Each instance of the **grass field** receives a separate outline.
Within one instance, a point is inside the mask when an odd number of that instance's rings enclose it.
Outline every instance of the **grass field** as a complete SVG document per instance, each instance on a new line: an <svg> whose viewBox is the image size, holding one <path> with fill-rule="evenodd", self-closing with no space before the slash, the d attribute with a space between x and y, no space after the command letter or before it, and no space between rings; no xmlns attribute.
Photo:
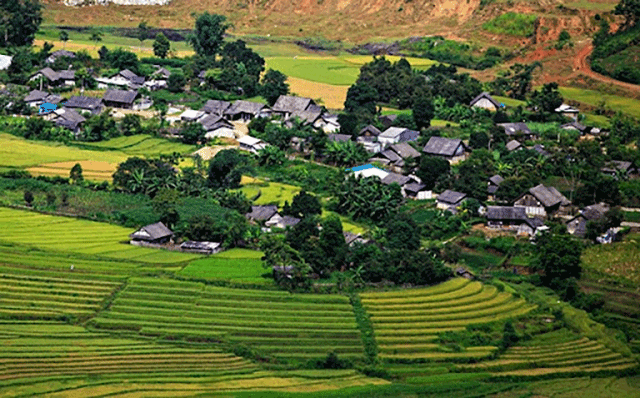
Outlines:
<svg viewBox="0 0 640 398"><path fill-rule="evenodd" d="M153 137L149 135L134 135L132 136L124 136L115 138L105 141L94 143L83 143L82 145L87 147L111 151L118 151L131 156L136 156L153 157L162 154L170 154L174 152L181 154L189 154L196 150L196 146L192 145L188 145L166 139Z"/></svg>
<svg viewBox="0 0 640 398"><path fill-rule="evenodd" d="M165 263L179 263L188 261L199 257L198 255L187 254L156 249L142 248L123 243L129 240L128 236L134 230L108 224L71 218L46 215L28 211L0 208L0 229L4 230L0 240L17 244L28 245L39 248L56 251L86 254L109 258L122 259L138 262Z"/></svg>
<svg viewBox="0 0 640 398"><path fill-rule="evenodd" d="M635 117L640 117L640 100L602 93L597 91L568 87L560 87L559 90L564 98L580 102L593 106L598 106L604 99L606 107L628 114Z"/></svg>
<svg viewBox="0 0 640 398"><path fill-rule="evenodd" d="M245 282L267 284L272 282L269 271L263 267L261 259L263 253L258 251L236 248L213 255L206 258L193 261L178 274L197 279L218 280L230 280L236 282ZM269 275L269 279L262 276L265 274Z"/></svg>
<svg viewBox="0 0 640 398"><path fill-rule="evenodd" d="M250 199L255 197L260 192L260 196L253 203L257 205L276 204L281 207L283 206L285 201L291 203L293 198L301 189L300 187L276 182L267 182L257 179L247 179L247 177L243 177L242 186L239 190L245 194Z"/></svg>
<svg viewBox="0 0 640 398"><path fill-rule="evenodd" d="M587 272L591 271L596 273L596 275L606 275L618 277L637 284L640 280L640 262L638 259L638 254L640 250L640 234L630 234L623 241L607 245L595 245L585 250L582 256L582 264Z"/></svg>

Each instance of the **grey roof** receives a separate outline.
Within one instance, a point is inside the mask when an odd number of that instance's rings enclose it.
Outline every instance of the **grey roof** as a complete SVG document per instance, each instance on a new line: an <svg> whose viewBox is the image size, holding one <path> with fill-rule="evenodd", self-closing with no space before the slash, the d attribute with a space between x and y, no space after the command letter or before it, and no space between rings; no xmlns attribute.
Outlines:
<svg viewBox="0 0 640 398"><path fill-rule="evenodd" d="M40 100L44 101L49 95L49 93L43 91L37 90L32 90L24 99L25 102L42 101Z"/></svg>
<svg viewBox="0 0 640 398"><path fill-rule="evenodd" d="M398 137L406 131L412 131L408 129L403 127L389 127L383 132L378 137L394 138Z"/></svg>
<svg viewBox="0 0 640 398"><path fill-rule="evenodd" d="M84 96L73 96L65 103L65 107L70 108L93 109L97 108L103 105L103 102L101 98L90 97Z"/></svg>
<svg viewBox="0 0 640 398"><path fill-rule="evenodd" d="M613 173L617 171L623 171L627 172L631 169L633 165L632 162L626 161L619 161L613 160L615 161L610 161L605 164L605 165L601 170L601 171L606 172Z"/></svg>
<svg viewBox="0 0 640 398"><path fill-rule="evenodd" d="M391 114L387 115L383 115L378 117L378 119L381 123L389 125L391 124L397 119L398 115L396 114Z"/></svg>
<svg viewBox="0 0 640 398"><path fill-rule="evenodd" d="M464 145L460 139L455 139L440 137L432 136L429 140L423 149L423 153L424 152L431 155L448 156L454 156L457 149L461 144Z"/></svg>
<svg viewBox="0 0 640 398"><path fill-rule="evenodd" d="M522 144L519 142L515 140L510 140L506 145L506 149L510 151L513 151L522 147Z"/></svg>
<svg viewBox="0 0 640 398"><path fill-rule="evenodd" d="M256 115L260 113L262 109L263 109L267 106L263 104L255 102L241 100L237 100L223 113L230 115L235 115L241 113L248 113L254 115Z"/></svg>
<svg viewBox="0 0 640 398"><path fill-rule="evenodd" d="M235 128L232 124L222 117L217 115L212 114L205 117L199 120L203 127L206 131L210 131L215 130L221 127Z"/></svg>
<svg viewBox="0 0 640 398"><path fill-rule="evenodd" d="M499 187L498 185L488 185L487 190L488 193L493 195L494 194L496 193Z"/></svg>
<svg viewBox="0 0 640 398"><path fill-rule="evenodd" d="M544 149L544 145L540 144L537 144L533 146L532 149L540 155L546 157L550 156L550 153L548 152Z"/></svg>
<svg viewBox="0 0 640 398"><path fill-rule="evenodd" d="M583 132L587 130L587 126L584 125L576 121L572 121L572 122L561 125L560 128L565 129L574 129Z"/></svg>
<svg viewBox="0 0 640 398"><path fill-rule="evenodd" d="M74 130L82 123L87 120L73 109L69 108L61 108L57 109L53 112L56 115L53 120L56 124L69 129Z"/></svg>
<svg viewBox="0 0 640 398"><path fill-rule="evenodd" d="M166 79L167 78L171 75L171 72L165 68L164 67L160 67L151 75L154 76L161 76Z"/></svg>
<svg viewBox="0 0 640 398"><path fill-rule="evenodd" d="M215 100L208 100L205 104L201 110L207 113L214 114L222 115L231 105L231 103L227 101Z"/></svg>
<svg viewBox="0 0 640 398"><path fill-rule="evenodd" d="M401 187L406 184L412 181L409 177L400 174L394 173L388 173L381 181L384 185L389 185L393 183L397 183Z"/></svg>
<svg viewBox="0 0 640 398"><path fill-rule="evenodd" d="M144 227L130 235L133 238L137 238L145 240L156 240L167 237L172 236L174 233L161 222L156 222L158 223L151 224Z"/></svg>
<svg viewBox="0 0 640 398"><path fill-rule="evenodd" d="M609 210L609 206L605 204L601 203L602 204L596 204L584 207L581 212L585 219L590 220L594 220L603 217L605 213Z"/></svg>
<svg viewBox="0 0 640 398"><path fill-rule="evenodd" d="M499 103L494 99L491 96L488 92L483 92L476 97L470 102L470 106L472 106L481 99L485 98L491 102L492 104L498 108L500 107L500 103Z"/></svg>
<svg viewBox="0 0 640 398"><path fill-rule="evenodd" d="M115 89L110 89L105 92L103 99L105 101L114 102L125 104L132 104L139 93L136 91L121 90Z"/></svg>
<svg viewBox="0 0 640 398"><path fill-rule="evenodd" d="M309 109L301 111L295 111L290 114L290 119L297 118L301 119L305 124L314 123L317 119L321 117L322 113L322 109L315 109L315 106L314 109Z"/></svg>
<svg viewBox="0 0 640 398"><path fill-rule="evenodd" d="M64 70L58 72L58 77L59 79L70 80L74 80L75 78L75 70Z"/></svg>
<svg viewBox="0 0 640 398"><path fill-rule="evenodd" d="M280 95L275 103L271 109L275 112L287 112L291 113L296 112L300 112L305 110L311 105L316 103L310 98L301 97L285 95Z"/></svg>
<svg viewBox="0 0 640 398"><path fill-rule="evenodd" d="M493 206L487 206L486 218L489 220L507 220L511 221L520 220L524 220L527 218L526 211L527 210L523 207Z"/></svg>
<svg viewBox="0 0 640 398"><path fill-rule="evenodd" d="M379 129L372 125L368 125L359 131L358 135L360 136L366 133L367 132L369 132L371 135L378 136L382 133L381 132Z"/></svg>
<svg viewBox="0 0 640 398"><path fill-rule="evenodd" d="M49 67L47 67L42 69L35 73L40 73L48 79L48 80L52 81L56 81L60 78L59 77L58 73Z"/></svg>
<svg viewBox="0 0 640 398"><path fill-rule="evenodd" d="M532 132L525 123L521 122L516 122L518 123L501 123L497 125L500 126L504 128L505 129L505 133L510 136L515 134L519 131L527 135L533 134L532 133Z"/></svg>
<svg viewBox="0 0 640 398"><path fill-rule="evenodd" d="M206 251L212 252L218 249L222 244L218 242L198 241L185 241L180 246L181 249L189 250Z"/></svg>
<svg viewBox="0 0 640 398"><path fill-rule="evenodd" d="M437 197L437 201L440 202L452 204L455 204L466 198L467 194L450 190L446 190Z"/></svg>
<svg viewBox="0 0 640 398"><path fill-rule="evenodd" d="M351 135L339 134L327 134L327 138L329 141L342 142L346 142L351 140Z"/></svg>
<svg viewBox="0 0 640 398"><path fill-rule="evenodd" d="M203 70L199 72L197 77L200 79L204 79L206 75L206 70Z"/></svg>
<svg viewBox="0 0 640 398"><path fill-rule="evenodd" d="M398 161L403 159L396 153L396 152L390 149L386 149L375 155L376 157L378 156L382 156L388 159L389 161L394 162Z"/></svg>
<svg viewBox="0 0 640 398"><path fill-rule="evenodd" d="M416 193L422 191L426 186L427 185L417 183L415 182L406 183L403 187L406 193L407 192Z"/></svg>
<svg viewBox="0 0 640 398"><path fill-rule="evenodd" d="M291 226L291 227L296 225L302 220L300 219L295 217L289 216L285 216L283 217L282 218L282 224L286 226Z"/></svg>
<svg viewBox="0 0 640 398"><path fill-rule="evenodd" d="M52 53L51 53L47 59L47 62L52 62L56 59L60 57L64 57L75 58L76 54L73 52L66 50L58 50Z"/></svg>
<svg viewBox="0 0 640 398"><path fill-rule="evenodd" d="M275 215L278 211L277 205L264 205L260 206L252 206L252 212L245 214L245 217L251 220L255 220L264 221L269 219Z"/></svg>
<svg viewBox="0 0 640 398"><path fill-rule="evenodd" d="M359 237L360 239L360 235L354 234L350 232L344 231L343 234L346 244L349 245L356 241Z"/></svg>
<svg viewBox="0 0 640 398"><path fill-rule="evenodd" d="M410 145L407 143L398 143L390 146L389 148L393 150L396 153L402 158L415 158L420 157L420 153Z"/></svg>
<svg viewBox="0 0 640 398"><path fill-rule="evenodd" d="M500 185L504 180L504 178L499 175L495 175L491 177L490 176L489 180L492 184L496 185Z"/></svg>
<svg viewBox="0 0 640 398"><path fill-rule="evenodd" d="M539 185L530 189L529 192L545 206L543 207L550 207L554 206L558 204L565 205L571 204L571 202L554 187L547 187L540 183Z"/></svg>

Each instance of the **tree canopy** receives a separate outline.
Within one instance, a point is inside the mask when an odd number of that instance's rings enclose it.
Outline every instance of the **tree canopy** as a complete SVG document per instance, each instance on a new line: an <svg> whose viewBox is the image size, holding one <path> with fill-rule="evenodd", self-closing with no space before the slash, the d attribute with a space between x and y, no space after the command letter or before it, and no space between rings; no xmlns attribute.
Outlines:
<svg viewBox="0 0 640 398"><path fill-rule="evenodd" d="M226 21L226 17L221 15L205 12L197 17L194 32L188 37L188 41L193 47L195 52L202 57L214 59L218 53L223 43L224 36L226 31L230 26Z"/></svg>
<svg viewBox="0 0 640 398"><path fill-rule="evenodd" d="M167 55L170 49L170 43L166 36L161 32L157 34L153 44L154 55L161 58L166 58Z"/></svg>
<svg viewBox="0 0 640 398"><path fill-rule="evenodd" d="M0 2L0 47L14 47L31 46L42 21L42 6L39 0L10 0Z"/></svg>

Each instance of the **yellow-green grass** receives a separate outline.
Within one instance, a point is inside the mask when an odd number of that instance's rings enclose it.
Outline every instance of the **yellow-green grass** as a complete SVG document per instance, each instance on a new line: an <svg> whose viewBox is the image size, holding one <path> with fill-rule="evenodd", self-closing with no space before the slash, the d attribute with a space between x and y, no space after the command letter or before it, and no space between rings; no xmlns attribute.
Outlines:
<svg viewBox="0 0 640 398"><path fill-rule="evenodd" d="M254 182L244 184L239 190L245 194L250 199L255 197L260 192L260 196L253 203L257 205L272 204L276 204L279 206L284 206L285 201L292 202L294 196L301 191L300 187L290 185L282 183L272 182L265 182L258 179L253 179Z"/></svg>
<svg viewBox="0 0 640 398"><path fill-rule="evenodd" d="M617 242L607 245L596 245L589 248L584 251L582 257L582 266L589 272L593 272L597 275L607 275L622 278L636 283L640 282L640 262L638 261L640 250L640 234L630 234L621 242Z"/></svg>
<svg viewBox="0 0 640 398"><path fill-rule="evenodd" d="M434 361L468 357L479 358L489 356L496 347L471 347L462 352L443 352L442 348L433 342L435 336L445 331L461 330L468 325L494 322L524 315L535 307L518 298L513 297L510 293L500 292L494 287L477 282L471 282L465 279L457 278L433 287L413 289L406 291L376 292L361 294L361 302L370 315L379 345L380 357L388 359L425 359Z"/></svg>
<svg viewBox="0 0 640 398"><path fill-rule="evenodd" d="M312 98L328 108L328 109L339 110L343 109L346 96L349 86L343 85L334 85L316 82L289 76L286 82L289 84L291 93L300 96Z"/></svg>
<svg viewBox="0 0 640 398"><path fill-rule="evenodd" d="M505 105L509 107L526 106L526 102L524 101L519 100L507 97L501 96L492 95L493 98L500 103L504 103Z"/></svg>
<svg viewBox="0 0 640 398"><path fill-rule="evenodd" d="M133 278L127 286L123 289L107 311L91 321L92 325L101 330L122 330L143 335L164 335L179 338L207 338L213 340L224 339L249 345L265 353L280 357L304 359L323 356L332 350L345 357L362 357L363 349L353 313L347 297L334 295L296 295L286 292L215 287L191 282L182 282L144 278Z"/></svg>
<svg viewBox="0 0 640 398"><path fill-rule="evenodd" d="M263 277L264 274L270 274L267 269L263 267L262 256L262 252L244 249L233 249L202 259L193 261L178 273L192 278L200 279L217 280L230 280L236 282L245 282L266 284L267 283L272 283L272 279Z"/></svg>
<svg viewBox="0 0 640 398"><path fill-rule="evenodd" d="M117 164L103 161L83 160L79 161L71 161L63 162L45 163L35 167L32 167L25 169L33 175L58 176L69 177L71 169L78 163L81 165L83 172L83 177L88 180L105 181L110 181L117 168Z"/></svg>
<svg viewBox="0 0 640 398"><path fill-rule="evenodd" d="M469 369L490 371L498 375L527 375L560 373L568 373L576 371L591 372L606 370L618 370L632 368L638 366L638 362L632 357L626 357L612 350L597 342L584 337L580 337L565 329L538 336L522 345L511 347L496 360L470 365L459 365L463 369Z"/></svg>
<svg viewBox="0 0 640 398"><path fill-rule="evenodd" d="M120 152L115 152L103 151L99 152L80 149L66 146L62 144L43 141L30 141L0 132L0 166L13 167L23 167L36 166L41 164L57 162L92 160L98 160L102 162L115 163L119 163L127 159L127 155Z"/></svg>
<svg viewBox="0 0 640 398"><path fill-rule="evenodd" d="M601 11L599 12L611 11L614 9L617 3L616 2L596 1L579 0L579 1L570 2L565 7L570 8L584 10Z"/></svg>
<svg viewBox="0 0 640 398"><path fill-rule="evenodd" d="M161 154L171 154L175 152L182 154L191 154L197 147L193 145L189 145L161 138L153 137L149 135L133 135L114 138L109 140L95 143L86 143L82 145L86 146L119 151L132 156L143 156L150 157L157 156Z"/></svg>
<svg viewBox="0 0 640 398"><path fill-rule="evenodd" d="M565 99L568 99L594 106L599 106L604 99L605 103L605 106L611 109L625 113L635 117L640 117L640 100L630 98L607 94L591 90L568 87L560 87L559 90Z"/></svg>
<svg viewBox="0 0 640 398"><path fill-rule="evenodd" d="M201 256L155 249L137 247L121 242L128 242L128 236L133 230L108 224L71 218L46 215L28 211L0 208L0 227L3 231L2 241L31 246L43 249L72 253L91 254L104 257L155 263L177 263L189 261Z"/></svg>

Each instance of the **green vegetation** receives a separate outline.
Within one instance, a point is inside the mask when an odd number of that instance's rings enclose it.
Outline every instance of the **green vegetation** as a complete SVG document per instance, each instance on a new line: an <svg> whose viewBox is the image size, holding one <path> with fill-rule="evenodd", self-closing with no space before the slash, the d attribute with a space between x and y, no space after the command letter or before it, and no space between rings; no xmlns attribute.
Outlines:
<svg viewBox="0 0 640 398"><path fill-rule="evenodd" d="M606 107L613 109L637 118L640 117L640 100L615 95L605 94L597 91L570 87L560 87L559 90L564 98L584 103L596 107L600 105L604 101Z"/></svg>
<svg viewBox="0 0 640 398"><path fill-rule="evenodd" d="M625 238L624 242L618 242L608 245L599 245L593 246L585 250L582 256L582 263L584 268L587 273L592 273L601 277L605 275L611 276L636 283L640 282L640 270L638 262L638 252L640 249L640 235L636 234L631 234Z"/></svg>
<svg viewBox="0 0 640 398"><path fill-rule="evenodd" d="M535 22L538 16L529 14L521 14L513 12L507 12L483 24L482 27L489 32L499 34L506 34L516 36L528 37L534 35Z"/></svg>
<svg viewBox="0 0 640 398"><path fill-rule="evenodd" d="M416 41L412 39L402 40L399 44L402 49L410 51L410 55L427 58L441 62L466 68L481 70L490 68L502 61L503 55L500 49L493 47L482 53L476 48L469 44L451 40L447 40L440 36L432 36Z"/></svg>
<svg viewBox="0 0 640 398"><path fill-rule="evenodd" d="M148 135L133 135L114 138L109 140L95 143L88 143L76 144L84 148L97 149L109 151L118 151L130 156L155 157L162 154L171 154L175 152L183 155L192 153L197 148L192 145L186 145L181 143L160 138L153 137Z"/></svg>
<svg viewBox="0 0 640 398"><path fill-rule="evenodd" d="M267 279L262 276L265 274L270 275L264 268L260 259L264 253L251 250L235 248L203 259L193 261L178 274L194 279L211 280L228 280L241 283L245 282L266 284L271 282L271 279Z"/></svg>

